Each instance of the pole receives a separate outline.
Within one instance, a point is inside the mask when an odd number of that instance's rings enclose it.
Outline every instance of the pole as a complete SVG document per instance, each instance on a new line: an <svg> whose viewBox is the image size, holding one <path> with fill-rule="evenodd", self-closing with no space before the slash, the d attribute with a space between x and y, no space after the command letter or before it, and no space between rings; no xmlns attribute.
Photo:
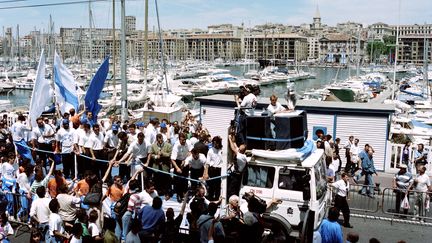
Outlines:
<svg viewBox="0 0 432 243"><path fill-rule="evenodd" d="M148 0L145 0L145 17L144 36L144 80L143 89L145 93L147 90L147 80L148 56Z"/></svg>
<svg viewBox="0 0 432 243"><path fill-rule="evenodd" d="M113 95L114 103L114 107L116 107L116 98L117 94L116 83L116 40L115 17L115 9L116 3L115 5L115 0L112 1L113 13L113 19L112 32L113 38L112 49L112 53L113 59L112 57L113 67L113 85L114 89Z"/></svg>
<svg viewBox="0 0 432 243"><path fill-rule="evenodd" d="M357 60L356 77L359 78L360 74L360 48L361 50L360 43L361 43L360 40L361 37L360 32L360 28L358 28L357 46L357 52L356 54Z"/></svg>
<svg viewBox="0 0 432 243"><path fill-rule="evenodd" d="M125 14L125 0L121 0L121 79L122 83L121 88L121 102L122 108L121 113L122 121L124 121L128 119L127 95L127 87L126 66L126 36L125 29L126 31Z"/></svg>
<svg viewBox="0 0 432 243"><path fill-rule="evenodd" d="M166 67L164 55L163 46L162 34L160 24L158 8L157 0L155 0L155 4L156 10L158 27L159 37L160 46L161 58L162 65L163 71L163 77L164 75L167 91L168 95L170 93L170 89L169 89L167 77L166 71Z"/></svg>
<svg viewBox="0 0 432 243"><path fill-rule="evenodd" d="M423 59L424 64L424 68L423 73L424 71L423 78L424 79L426 86L426 94L429 100L430 93L429 90L430 89L428 77L428 50L429 42L426 36L426 31L424 31L424 61ZM424 29L426 29L426 24L425 22Z"/></svg>
<svg viewBox="0 0 432 243"><path fill-rule="evenodd" d="M92 40L92 15L91 4L91 0L89 0L89 33L89 52L90 68L90 72L92 72L93 64L93 59L92 47L93 49Z"/></svg>
<svg viewBox="0 0 432 243"><path fill-rule="evenodd" d="M396 30L396 42L395 51L394 56L395 54L394 63L393 81L392 88L392 100L396 99L395 98L396 87L396 73L398 57L399 38L399 30L400 20L400 16L401 0L398 1L399 5L398 10L399 11L398 16L398 24Z"/></svg>

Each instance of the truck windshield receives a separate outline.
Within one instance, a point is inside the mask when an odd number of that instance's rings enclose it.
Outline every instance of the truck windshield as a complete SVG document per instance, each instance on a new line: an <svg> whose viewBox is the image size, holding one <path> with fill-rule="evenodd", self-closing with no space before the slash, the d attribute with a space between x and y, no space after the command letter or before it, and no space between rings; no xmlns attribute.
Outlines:
<svg viewBox="0 0 432 243"><path fill-rule="evenodd" d="M303 191L302 183L302 178L306 173L306 171L302 170L298 170L286 168L283 168L279 170L279 177L278 186L280 189L298 191Z"/></svg>
<svg viewBox="0 0 432 243"><path fill-rule="evenodd" d="M326 193L327 189L327 182L326 177L324 160L323 159L315 165L315 172L316 192L316 197L319 202Z"/></svg>
<svg viewBox="0 0 432 243"><path fill-rule="evenodd" d="M271 188L273 187L273 183L275 172L275 168L271 167L260 166L252 165L248 165L247 169L243 177L243 185L266 188Z"/></svg>

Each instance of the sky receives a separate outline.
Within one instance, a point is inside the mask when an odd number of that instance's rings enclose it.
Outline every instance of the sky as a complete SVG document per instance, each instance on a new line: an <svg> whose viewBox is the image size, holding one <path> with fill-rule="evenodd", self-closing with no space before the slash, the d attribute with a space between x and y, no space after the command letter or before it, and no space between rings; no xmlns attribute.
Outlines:
<svg viewBox="0 0 432 243"><path fill-rule="evenodd" d="M318 5L323 24L334 26L338 23L350 21L367 25L379 22L391 24L415 24L432 23L432 0L427 0L158 0L161 29L197 28L206 29L208 25L231 23L237 25L244 23L245 27L268 23L278 23L290 25L299 25L305 23L311 23ZM20 0L16 1L0 0L0 27L15 27L20 24L20 32L25 34L34 29L48 32L49 16L51 15L57 32L60 27L89 27L89 10L88 3L72 5L14 9L1 9L7 7L51 3L83 1L81 0ZM106 28L112 28L112 0L105 2L96 2L91 4L95 27ZM143 29L144 17L144 0L126 0L126 15L132 15L137 17L137 29ZM157 27L155 0L149 0L149 28ZM116 2L116 19L117 27L120 27L120 0Z"/></svg>

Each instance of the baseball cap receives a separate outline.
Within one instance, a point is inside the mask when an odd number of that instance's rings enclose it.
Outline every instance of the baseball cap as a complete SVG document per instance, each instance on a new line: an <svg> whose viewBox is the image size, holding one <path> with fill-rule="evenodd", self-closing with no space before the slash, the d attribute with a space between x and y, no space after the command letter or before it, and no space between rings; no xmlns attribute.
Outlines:
<svg viewBox="0 0 432 243"><path fill-rule="evenodd" d="M112 130L114 131L118 131L119 130L119 126L115 124L112 125Z"/></svg>
<svg viewBox="0 0 432 243"><path fill-rule="evenodd" d="M69 120L65 119L62 121L63 126L64 125L69 125Z"/></svg>
<svg viewBox="0 0 432 243"><path fill-rule="evenodd" d="M166 126L167 128L166 123L162 122L161 124L160 122L160 127L162 128L166 128Z"/></svg>

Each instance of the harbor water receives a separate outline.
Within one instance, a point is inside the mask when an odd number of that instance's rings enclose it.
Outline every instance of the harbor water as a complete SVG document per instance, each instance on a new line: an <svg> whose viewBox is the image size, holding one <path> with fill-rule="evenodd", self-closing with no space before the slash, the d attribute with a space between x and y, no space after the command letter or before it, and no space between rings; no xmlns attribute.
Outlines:
<svg viewBox="0 0 432 243"><path fill-rule="evenodd" d="M313 89L317 89L325 87L325 86L334 82L338 82L344 80L348 78L350 71L351 75L355 75L355 70L350 70L347 68L334 68L330 67L322 68L316 68L312 67L310 68L303 68L305 71L310 72L315 75L315 78L300 80L295 82L295 89L297 93L301 96L305 91ZM0 95L0 100L5 100L9 99L14 107L28 107L32 91L30 90L14 90L8 95ZM261 87L261 97L268 97L274 94L282 98L286 92L287 83L279 83ZM247 71L247 67L243 66L229 66L227 67L222 67L222 68L230 70L231 74L235 76L242 77L245 72Z"/></svg>

